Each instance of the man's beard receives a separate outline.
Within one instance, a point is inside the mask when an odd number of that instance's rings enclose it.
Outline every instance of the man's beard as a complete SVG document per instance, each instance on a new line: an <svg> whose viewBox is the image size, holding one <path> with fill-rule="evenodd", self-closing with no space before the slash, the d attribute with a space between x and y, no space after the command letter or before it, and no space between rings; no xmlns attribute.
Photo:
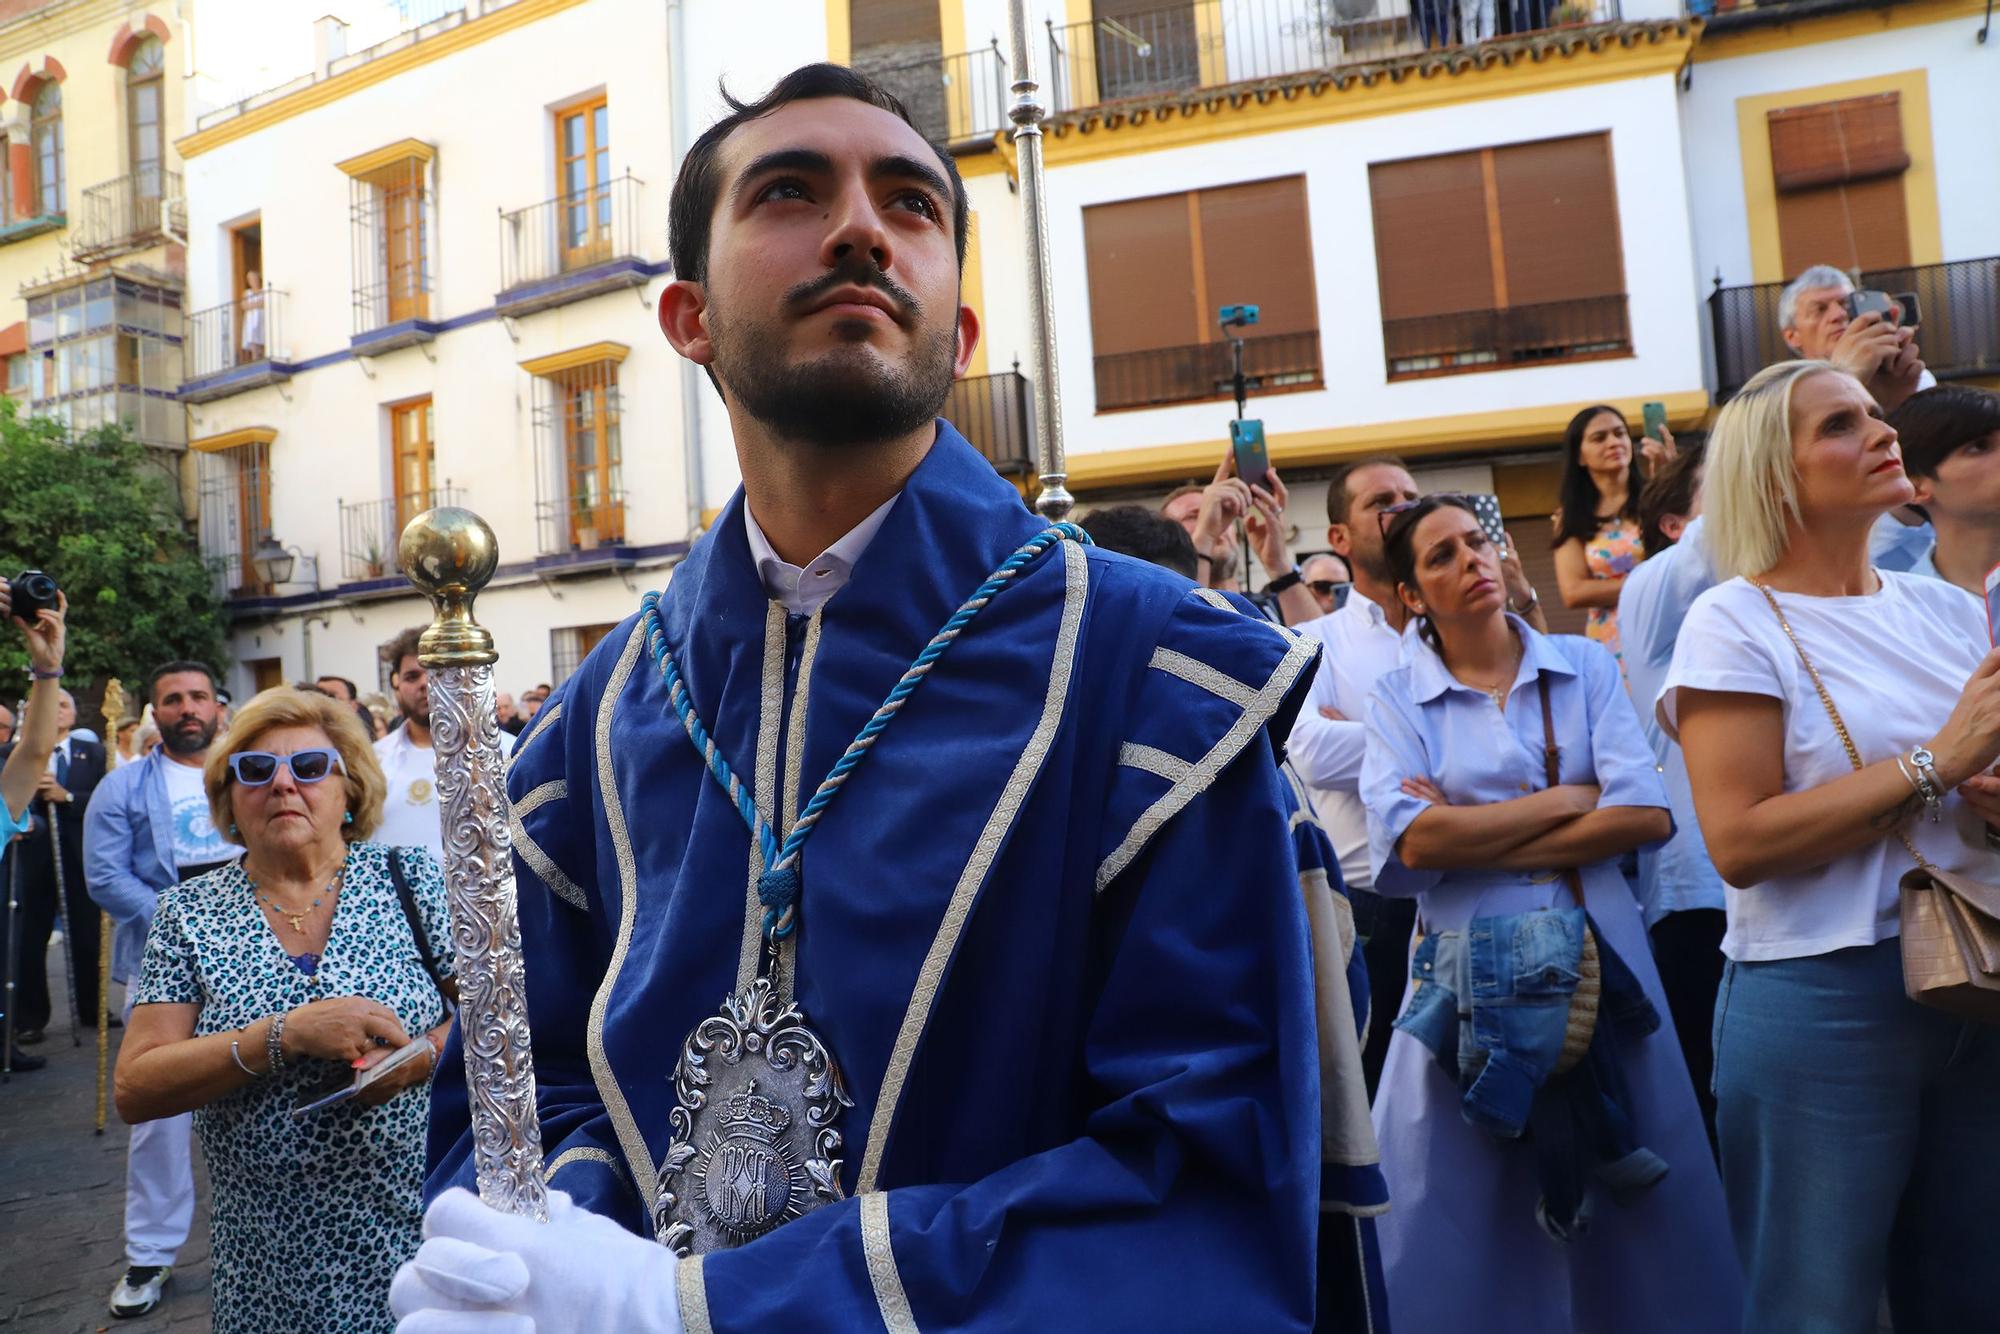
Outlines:
<svg viewBox="0 0 2000 1334"><path fill-rule="evenodd" d="M195 755L205 752L211 745L219 725L219 719L211 719L204 723L197 722L192 729L188 728L188 720L184 720L163 731L161 736L162 744L173 754L182 756Z"/></svg>
<svg viewBox="0 0 2000 1334"><path fill-rule="evenodd" d="M1353 545L1347 558L1352 569L1368 576L1370 580L1380 585L1392 585L1393 577L1385 553L1380 547L1365 551L1358 543Z"/></svg>
<svg viewBox="0 0 2000 1334"><path fill-rule="evenodd" d="M417 726L428 730L431 722L431 709L429 700L426 696L414 706L398 701L399 709L406 724L413 723Z"/></svg>
<svg viewBox="0 0 2000 1334"><path fill-rule="evenodd" d="M889 291L901 301L903 315L919 329L913 354L903 365L889 364L863 341L844 342L808 361L785 363L783 338L775 323L745 322L740 327L711 305L709 324L717 374L749 414L781 438L825 449L875 444L906 436L929 424L941 413L955 377L956 341L954 328L922 329L917 302L871 267L865 270L839 269L807 287L827 291L845 282Z"/></svg>

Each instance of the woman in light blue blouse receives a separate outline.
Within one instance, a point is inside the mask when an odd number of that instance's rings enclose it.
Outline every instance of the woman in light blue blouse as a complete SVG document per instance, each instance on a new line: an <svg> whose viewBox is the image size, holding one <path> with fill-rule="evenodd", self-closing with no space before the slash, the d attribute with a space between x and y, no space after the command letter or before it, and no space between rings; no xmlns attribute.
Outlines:
<svg viewBox="0 0 2000 1334"><path fill-rule="evenodd" d="M1617 864L1625 853L1669 836L1668 802L1611 654L1585 638L1543 636L1506 612L1497 552L1462 497L1431 496L1390 516L1385 546L1401 595L1417 618L1405 638L1402 665L1381 678L1369 705L1362 781L1378 893L1419 899L1418 976L1443 991L1412 990L1390 1044L1374 1118L1393 1206L1379 1228L1392 1314L1400 1328L1538 1334L1587 1329L1684 1334L1735 1329L1741 1282L1704 1126L1670 1025L1637 903ZM1603 965L1604 999L1589 1055L1571 1072L1534 1076L1534 1115L1516 1139L1472 1123L1465 1085L1496 1068L1528 1009L1484 1015L1507 1029L1503 1041L1471 1027L1474 1002L1498 988L1518 1003L1553 966L1571 989L1587 964L1540 964L1527 955L1574 920L1573 899L1565 880L1575 871ZM1573 1220L1548 1221L1549 1161L1566 1159L1556 1131L1591 1123L1566 1114L1584 1105L1627 1112L1633 1161L1650 1165L1637 1182L1601 1155L1567 1177L1586 1203ZM1562 782L1550 787L1545 761L1544 684ZM1616 1002L1642 993L1659 1020L1649 1033ZM1561 983L1537 1013L1553 1017L1558 1044L1568 1006ZM1444 961L1455 939L1469 971L1451 976ZM1512 946L1478 955L1481 928ZM1503 937L1496 921L1517 913L1527 929ZM1449 1067L1417 1033L1449 1050Z"/></svg>

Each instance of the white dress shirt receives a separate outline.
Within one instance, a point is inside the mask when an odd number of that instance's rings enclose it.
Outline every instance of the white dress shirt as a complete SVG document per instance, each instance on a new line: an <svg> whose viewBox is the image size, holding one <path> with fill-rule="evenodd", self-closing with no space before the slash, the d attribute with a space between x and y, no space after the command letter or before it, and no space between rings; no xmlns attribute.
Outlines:
<svg viewBox="0 0 2000 1334"><path fill-rule="evenodd" d="M1365 709L1379 677L1399 666L1403 639L1377 603L1355 591L1339 610L1293 628L1299 633L1318 639L1325 648L1308 698L1287 741L1290 760L1314 794L1316 808L1337 853L1343 880L1349 888L1370 888L1374 880L1369 865L1366 812L1358 791L1366 746ZM1332 721L1320 715L1321 706L1336 709L1346 721Z"/></svg>
<svg viewBox="0 0 2000 1334"><path fill-rule="evenodd" d="M803 568L789 563L777 554L755 519L747 500L743 510L749 550L769 598L781 603L791 615L810 616L847 583L854 567L881 526L898 497L893 496Z"/></svg>

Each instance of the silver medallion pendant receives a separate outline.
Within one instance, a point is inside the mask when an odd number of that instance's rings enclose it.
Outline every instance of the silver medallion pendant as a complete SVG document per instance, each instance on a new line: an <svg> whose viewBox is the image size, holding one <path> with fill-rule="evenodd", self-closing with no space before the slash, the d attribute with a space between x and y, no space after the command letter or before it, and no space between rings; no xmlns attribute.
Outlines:
<svg viewBox="0 0 2000 1334"><path fill-rule="evenodd" d="M673 1135L660 1168L654 1222L659 1242L681 1256L736 1247L816 1208L845 1198L839 1180L842 1137L833 1126L843 1107L851 1106L834 1060L795 1004L781 1003L767 977L726 999L721 1012L699 1023L686 1040L674 1073Z"/></svg>

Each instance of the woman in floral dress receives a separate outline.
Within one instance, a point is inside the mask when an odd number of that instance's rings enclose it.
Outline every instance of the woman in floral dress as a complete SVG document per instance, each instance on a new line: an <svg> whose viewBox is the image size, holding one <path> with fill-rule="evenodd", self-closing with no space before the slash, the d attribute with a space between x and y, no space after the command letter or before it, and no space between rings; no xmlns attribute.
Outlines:
<svg viewBox="0 0 2000 1334"><path fill-rule="evenodd" d="M386 1296L396 1268L418 1248L429 1080L448 1027L449 935L441 873L427 852L365 842L380 820L386 784L353 711L326 696L278 688L253 699L207 762L203 780L216 826L248 850L241 860L178 885L160 897L115 1081L119 1113L131 1123L193 1110L213 1186L214 1329L219 1334L288 1331L389 1334L395 1324ZM299 1097L416 1041L427 1046L354 1098L294 1117Z"/></svg>
<svg viewBox="0 0 2000 1334"><path fill-rule="evenodd" d="M1663 426L1663 441L1647 441L1643 454L1636 450L1623 414L1611 407L1597 404L1578 413L1567 426L1559 511L1553 516L1555 560L1560 595L1566 607L1587 609L1586 635L1605 646L1622 665L1622 650L1617 627L1617 606L1624 578L1644 557L1637 507L1638 495L1654 467L1674 456L1673 440Z"/></svg>

